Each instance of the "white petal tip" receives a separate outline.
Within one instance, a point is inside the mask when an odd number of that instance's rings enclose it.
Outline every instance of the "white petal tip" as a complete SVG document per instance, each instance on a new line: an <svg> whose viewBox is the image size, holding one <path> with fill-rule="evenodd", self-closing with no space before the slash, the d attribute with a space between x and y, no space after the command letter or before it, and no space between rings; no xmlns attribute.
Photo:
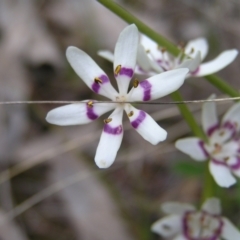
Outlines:
<svg viewBox="0 0 240 240"><path fill-rule="evenodd" d="M225 183L218 183L219 186L224 188L228 188L232 186L237 182L235 178L234 181L233 179L230 183L230 181Z"/></svg>
<svg viewBox="0 0 240 240"><path fill-rule="evenodd" d="M101 169L105 169L110 167L111 166L113 162L109 162L105 160L95 160L96 165Z"/></svg>
<svg viewBox="0 0 240 240"><path fill-rule="evenodd" d="M152 145L156 145L161 142L166 140L167 136L167 132L163 129L161 129L161 136L158 136L160 137L156 140L151 142Z"/></svg>

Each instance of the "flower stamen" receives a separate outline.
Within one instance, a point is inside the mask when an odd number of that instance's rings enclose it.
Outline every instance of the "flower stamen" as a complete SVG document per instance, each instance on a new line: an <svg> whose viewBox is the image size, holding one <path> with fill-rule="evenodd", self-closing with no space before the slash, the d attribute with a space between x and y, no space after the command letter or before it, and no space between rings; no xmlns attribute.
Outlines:
<svg viewBox="0 0 240 240"><path fill-rule="evenodd" d="M214 145L215 148L213 152L212 153L212 154L216 154L220 152L222 150L222 146L220 144L216 143Z"/></svg>
<svg viewBox="0 0 240 240"><path fill-rule="evenodd" d="M111 122L112 120L112 118L106 118L108 119L104 119L104 123L107 124Z"/></svg>
<svg viewBox="0 0 240 240"><path fill-rule="evenodd" d="M93 107L93 101L88 101L87 104L88 107L91 108Z"/></svg>
<svg viewBox="0 0 240 240"><path fill-rule="evenodd" d="M115 72L114 70L115 75L118 75L121 69L121 65L119 65L115 68Z"/></svg>
<svg viewBox="0 0 240 240"><path fill-rule="evenodd" d="M136 88L138 87L139 83L139 82L136 78L133 82L133 87Z"/></svg>
<svg viewBox="0 0 240 240"><path fill-rule="evenodd" d="M96 77L95 79L94 77L94 82L98 84L102 84L102 80L100 78Z"/></svg>
<svg viewBox="0 0 240 240"><path fill-rule="evenodd" d="M134 114L133 110L132 112L131 110L127 115L129 116L127 117L132 117Z"/></svg>

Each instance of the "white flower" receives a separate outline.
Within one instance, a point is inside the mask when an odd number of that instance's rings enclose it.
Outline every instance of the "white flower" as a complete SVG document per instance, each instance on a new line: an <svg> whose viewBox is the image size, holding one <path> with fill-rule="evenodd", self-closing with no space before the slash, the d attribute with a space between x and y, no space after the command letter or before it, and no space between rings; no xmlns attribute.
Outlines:
<svg viewBox="0 0 240 240"><path fill-rule="evenodd" d="M119 103L99 103L94 100L87 100L77 104L71 104L54 109L48 113L46 120L51 123L63 126L68 125L85 124L93 121L103 114L114 109L113 113L108 118L104 120L105 124L95 156L95 161L99 168L107 168L112 164L120 147L123 135L123 129L122 122L123 110L125 110L132 126L143 138L154 145L166 139L167 132L158 125L146 112L137 109L130 104L124 102L131 101L147 101L157 99L175 91L183 84L185 77L189 70L185 68L170 71L156 75L140 82L135 81L133 88L127 93L130 81L133 76L135 67L139 37L138 28L134 25L130 25L122 31L116 44L114 55L114 74L117 82L119 93L113 88L108 77L102 69L83 51L74 47L69 47L66 53L68 61L79 76L94 92L104 96L113 101L117 101Z"/></svg>
<svg viewBox="0 0 240 240"><path fill-rule="evenodd" d="M162 205L162 211L169 215L159 220L152 225L152 231L166 238L173 240L218 240L222 239L229 240L240 240L240 233L238 229L226 218L220 215L221 211L220 201L216 198L209 198L203 205L200 211L197 211L194 206L188 204L184 204L176 202L169 202Z"/></svg>
<svg viewBox="0 0 240 240"><path fill-rule="evenodd" d="M184 50L185 57L182 53L177 57L173 56L166 51L162 49L152 40L145 35L141 35L141 39L138 51L137 61L138 63L135 73L140 74L148 75L150 76L162 72L177 68L186 67L190 70L188 77L199 77L209 75L213 73L217 72L225 67L231 63L236 57L239 52L235 49L223 51L219 56L212 60L208 62L201 64L208 52L208 44L205 38L198 38L188 42ZM109 51L103 50L98 52L99 55L110 61L113 61L113 54Z"/></svg>
<svg viewBox="0 0 240 240"><path fill-rule="evenodd" d="M217 117L216 110L216 106L214 102L207 102L203 104L202 115L202 122L203 128L205 133L208 138L208 142L204 142L204 141L196 137L192 137L178 140L175 145L179 150L187 154L197 161L202 161L210 159L209 163L209 167L210 171L218 185L222 187L228 187L237 182L234 176L240 177L240 143L239 138L236 136L240 129L240 104L239 102L233 105L225 114L220 122Z"/></svg>

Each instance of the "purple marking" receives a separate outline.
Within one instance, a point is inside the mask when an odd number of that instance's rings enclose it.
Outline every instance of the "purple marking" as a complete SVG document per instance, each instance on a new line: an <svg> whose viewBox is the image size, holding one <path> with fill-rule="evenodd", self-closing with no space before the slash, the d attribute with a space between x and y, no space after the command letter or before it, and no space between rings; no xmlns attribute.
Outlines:
<svg viewBox="0 0 240 240"><path fill-rule="evenodd" d="M206 157L207 159L209 157L209 153L207 151L204 146L204 142L203 141L199 141L198 144L201 149Z"/></svg>
<svg viewBox="0 0 240 240"><path fill-rule="evenodd" d="M213 133L214 132L218 129L219 129L220 125L218 123L212 126L213 127L208 128L207 133L208 136L211 136Z"/></svg>
<svg viewBox="0 0 240 240"><path fill-rule="evenodd" d="M194 76L195 75L200 71L200 66L195 70L190 72L190 74Z"/></svg>
<svg viewBox="0 0 240 240"><path fill-rule="evenodd" d="M93 107L91 107L86 104L87 115L89 119L94 120L98 118L99 116L95 113L94 112Z"/></svg>
<svg viewBox="0 0 240 240"><path fill-rule="evenodd" d="M115 77L119 74L120 75L124 75L130 77L128 78L132 78L133 74L134 74L134 70L132 68L128 68L122 67L121 68L118 74L116 74L115 73Z"/></svg>
<svg viewBox="0 0 240 240"><path fill-rule="evenodd" d="M104 75L99 76L101 77L97 77L102 80L102 83L98 83L94 82L91 87L92 87L92 89L94 92L98 93L101 87L101 85L107 83L111 81L109 80L108 76Z"/></svg>
<svg viewBox="0 0 240 240"><path fill-rule="evenodd" d="M237 158L237 162L234 164L230 165L231 169L234 170L238 170L240 167L240 158L239 157L235 157Z"/></svg>
<svg viewBox="0 0 240 240"><path fill-rule="evenodd" d="M204 211L201 211L202 215L201 218L203 218L207 215L218 220L218 224L219 223L216 229L215 228L212 234L213 234L212 236L203 238L201 236L201 240L218 240L222 233L223 228L224 224L220 216L210 214ZM182 225L183 233L187 240L200 240L200 236L196 237L192 237L191 234L191 229L189 226L189 218L191 215L197 213L194 211L187 211L184 215L182 219ZM199 226L199 228L201 227L203 226Z"/></svg>
<svg viewBox="0 0 240 240"><path fill-rule="evenodd" d="M125 75L131 78L132 78L133 74L134 74L134 70L131 68L126 68L122 67L119 73L121 75Z"/></svg>
<svg viewBox="0 0 240 240"><path fill-rule="evenodd" d="M228 167L228 166L226 162L222 161L212 158L211 161L217 165L221 165L227 167Z"/></svg>
<svg viewBox="0 0 240 240"><path fill-rule="evenodd" d="M138 117L132 122L131 123L131 124L135 129L138 128L139 125L143 122L146 117L146 113L144 111L140 111Z"/></svg>
<svg viewBox="0 0 240 240"><path fill-rule="evenodd" d="M117 127L112 127L108 124L105 124L104 127L104 132L112 135L119 135L121 134L123 130L122 125L120 125Z"/></svg>
<svg viewBox="0 0 240 240"><path fill-rule="evenodd" d="M235 124L229 121L228 121L224 123L223 126L223 127L228 129L228 130L232 131L232 133L231 137L235 137L233 136L236 135L237 131L237 128Z"/></svg>
<svg viewBox="0 0 240 240"><path fill-rule="evenodd" d="M143 88L144 93L143 91L143 101L147 101L151 99L151 91L152 85L146 80L143 81L138 84Z"/></svg>

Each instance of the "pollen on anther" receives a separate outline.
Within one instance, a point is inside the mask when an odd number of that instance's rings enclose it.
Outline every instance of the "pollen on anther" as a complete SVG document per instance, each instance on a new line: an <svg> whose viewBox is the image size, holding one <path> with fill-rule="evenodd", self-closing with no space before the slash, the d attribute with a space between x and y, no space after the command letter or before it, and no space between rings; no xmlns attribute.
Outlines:
<svg viewBox="0 0 240 240"><path fill-rule="evenodd" d="M225 133L225 131L222 131L218 134L221 136L223 136Z"/></svg>
<svg viewBox="0 0 240 240"><path fill-rule="evenodd" d="M93 106L93 101L88 101L87 104L89 108L92 108Z"/></svg>
<svg viewBox="0 0 240 240"><path fill-rule="evenodd" d="M121 65L119 65L115 68L115 72L114 70L115 75L118 75L121 69Z"/></svg>
<svg viewBox="0 0 240 240"><path fill-rule="evenodd" d="M225 157L224 160L226 163L230 158L229 157Z"/></svg>
<svg viewBox="0 0 240 240"><path fill-rule="evenodd" d="M106 118L108 119L104 119L104 123L106 124L112 121L112 118Z"/></svg>
<svg viewBox="0 0 240 240"><path fill-rule="evenodd" d="M161 51L162 53L166 52L166 48L162 48Z"/></svg>
<svg viewBox="0 0 240 240"><path fill-rule="evenodd" d="M98 84L103 82L102 81L100 78L96 77L95 79L94 77L94 82Z"/></svg>
<svg viewBox="0 0 240 240"><path fill-rule="evenodd" d="M133 82L133 87L136 88L138 87L139 83L139 82L136 78Z"/></svg>
<svg viewBox="0 0 240 240"><path fill-rule="evenodd" d="M194 48L191 48L190 54L194 53L195 49L194 51Z"/></svg>
<svg viewBox="0 0 240 240"><path fill-rule="evenodd" d="M148 49L147 48L146 53L150 53L150 49Z"/></svg>
<svg viewBox="0 0 240 240"><path fill-rule="evenodd" d="M132 112L131 110L127 115L129 116L127 117L132 117L134 114L133 110Z"/></svg>

